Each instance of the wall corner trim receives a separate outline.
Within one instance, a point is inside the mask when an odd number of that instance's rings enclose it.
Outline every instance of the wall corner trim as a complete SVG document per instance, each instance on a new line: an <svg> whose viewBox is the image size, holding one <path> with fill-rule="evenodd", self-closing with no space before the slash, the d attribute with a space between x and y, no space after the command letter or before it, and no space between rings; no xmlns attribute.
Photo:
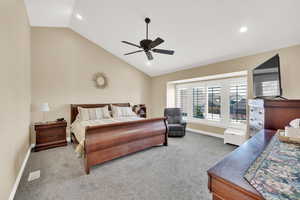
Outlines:
<svg viewBox="0 0 300 200"><path fill-rule="evenodd" d="M17 177L11 192L9 198L9 200L13 200L18 187L22 176L28 160L32 149L35 146L31 145L30 145L28 149L27 153L23 161L22 165L20 169Z"/></svg>
<svg viewBox="0 0 300 200"><path fill-rule="evenodd" d="M191 131L192 132L201 134L211 136L220 138L224 139L224 135L210 132L200 130L188 128L186 128L187 131Z"/></svg>

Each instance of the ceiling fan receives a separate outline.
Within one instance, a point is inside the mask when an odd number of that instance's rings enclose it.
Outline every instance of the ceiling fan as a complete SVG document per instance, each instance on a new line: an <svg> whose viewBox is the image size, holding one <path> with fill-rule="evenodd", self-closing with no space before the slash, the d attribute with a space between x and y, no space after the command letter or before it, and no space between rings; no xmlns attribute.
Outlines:
<svg viewBox="0 0 300 200"><path fill-rule="evenodd" d="M137 47L143 50L140 50L124 54L125 55L130 55L135 53L144 52L145 52L146 56L147 56L148 60L153 60L153 57L151 52L163 54L172 55L174 54L174 51L172 50L159 49L155 48L164 42L164 40L158 37L153 41L149 39L148 38L148 26L151 21L150 18L145 18L146 26L146 39L141 40L139 45L130 42L124 41L122 41L123 43Z"/></svg>

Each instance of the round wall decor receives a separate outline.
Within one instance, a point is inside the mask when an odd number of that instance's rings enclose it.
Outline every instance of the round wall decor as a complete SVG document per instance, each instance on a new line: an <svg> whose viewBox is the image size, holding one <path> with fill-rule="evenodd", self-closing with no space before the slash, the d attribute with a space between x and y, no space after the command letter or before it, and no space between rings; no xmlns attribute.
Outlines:
<svg viewBox="0 0 300 200"><path fill-rule="evenodd" d="M107 85L107 79L105 75L103 74L105 73L96 73L94 76L93 81L94 79L95 85L96 87L102 89L106 87Z"/></svg>

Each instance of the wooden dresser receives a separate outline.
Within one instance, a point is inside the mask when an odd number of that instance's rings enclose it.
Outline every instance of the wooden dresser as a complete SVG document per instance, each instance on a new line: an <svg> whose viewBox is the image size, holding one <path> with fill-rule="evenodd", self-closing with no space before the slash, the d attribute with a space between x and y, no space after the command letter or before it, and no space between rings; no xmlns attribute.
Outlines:
<svg viewBox="0 0 300 200"><path fill-rule="evenodd" d="M246 171L265 148L268 144L276 132L275 130L271 130L263 129L249 140L238 148L232 152L214 166L208 170L208 188L213 196L213 200L262 200L263 198L243 177Z"/></svg>
<svg viewBox="0 0 300 200"><path fill-rule="evenodd" d="M65 121L56 121L52 122L42 123L37 123L34 125L36 133L36 142L35 151L38 151L47 149L60 146L65 146L67 145L66 136L66 132L67 122Z"/></svg>
<svg viewBox="0 0 300 200"><path fill-rule="evenodd" d="M292 120L296 118L300 118L300 100L268 100L256 99L254 100L249 100L249 120L250 134L253 136L248 141L232 152L214 166L208 170L208 178L209 176L208 189L212 192L214 200L258 200L263 198L243 177L246 171L266 147L276 132L277 129L283 129Z"/></svg>
<svg viewBox="0 0 300 200"><path fill-rule="evenodd" d="M300 100L273 100L253 99L248 100L249 110L249 132L251 137L260 130L265 129L272 129L276 130L279 129L283 129L292 120L296 118L300 118Z"/></svg>

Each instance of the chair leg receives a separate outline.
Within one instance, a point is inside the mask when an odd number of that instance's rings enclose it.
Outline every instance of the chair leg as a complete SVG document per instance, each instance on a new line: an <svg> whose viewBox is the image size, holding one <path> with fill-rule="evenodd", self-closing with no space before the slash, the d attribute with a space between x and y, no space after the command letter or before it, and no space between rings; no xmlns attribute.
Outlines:
<svg viewBox="0 0 300 200"><path fill-rule="evenodd" d="M168 132L166 132L165 136L165 140L163 144L164 146L168 146Z"/></svg>
<svg viewBox="0 0 300 200"><path fill-rule="evenodd" d="M167 138L163 144L164 146L168 146L168 141Z"/></svg>

